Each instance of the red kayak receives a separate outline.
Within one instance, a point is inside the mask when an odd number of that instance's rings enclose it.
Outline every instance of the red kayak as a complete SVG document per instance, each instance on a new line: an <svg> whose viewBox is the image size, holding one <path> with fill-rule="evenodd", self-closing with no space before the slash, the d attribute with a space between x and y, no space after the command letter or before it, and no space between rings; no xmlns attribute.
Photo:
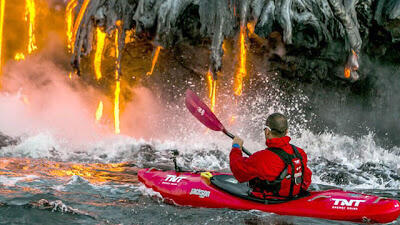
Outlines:
<svg viewBox="0 0 400 225"><path fill-rule="evenodd" d="M141 169L138 173L139 180L148 187L159 193L166 201L176 205L197 207L216 208L228 208L240 210L257 210L284 215L321 218L326 219L357 222L378 223L387 223L396 220L400 213L400 206L399 201L381 197L339 190L315 191L310 192L307 196L285 202L279 201L258 199L253 197L248 194L250 189L246 183L239 183L231 174L212 172L187 172L163 171L151 169Z"/></svg>

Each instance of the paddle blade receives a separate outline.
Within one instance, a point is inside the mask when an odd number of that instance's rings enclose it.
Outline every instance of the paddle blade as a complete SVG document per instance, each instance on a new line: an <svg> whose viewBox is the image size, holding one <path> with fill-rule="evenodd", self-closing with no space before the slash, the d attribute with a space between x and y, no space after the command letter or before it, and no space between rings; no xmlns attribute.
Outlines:
<svg viewBox="0 0 400 225"><path fill-rule="evenodd" d="M205 103L204 104L201 100L195 93L188 89L186 92L185 104L188 109L192 114L194 116L203 124L209 128L215 131L222 131L224 130L224 126L222 124L214 114Z"/></svg>

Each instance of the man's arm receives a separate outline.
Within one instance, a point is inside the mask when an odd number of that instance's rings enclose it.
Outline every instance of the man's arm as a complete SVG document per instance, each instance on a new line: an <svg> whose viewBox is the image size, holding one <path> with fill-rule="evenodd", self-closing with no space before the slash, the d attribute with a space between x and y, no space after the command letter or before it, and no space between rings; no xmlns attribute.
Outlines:
<svg viewBox="0 0 400 225"><path fill-rule="evenodd" d="M243 144L243 142L240 138L236 137L235 137L233 141L233 146L230 155L230 167L232 172L236 179L240 182L245 182L250 180L258 176L255 159L254 154L252 156L248 157L243 157L242 155L241 148Z"/></svg>

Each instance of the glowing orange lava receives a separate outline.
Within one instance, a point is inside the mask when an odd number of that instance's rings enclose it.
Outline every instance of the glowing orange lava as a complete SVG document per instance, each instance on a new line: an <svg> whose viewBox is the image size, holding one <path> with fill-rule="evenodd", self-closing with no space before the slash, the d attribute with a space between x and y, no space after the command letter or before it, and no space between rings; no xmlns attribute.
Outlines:
<svg viewBox="0 0 400 225"><path fill-rule="evenodd" d="M102 76L101 70L101 66L103 51L105 43L106 33L104 32L99 28L97 28L97 39L95 56L94 61L94 66L96 78L98 80L100 80Z"/></svg>
<svg viewBox="0 0 400 225"><path fill-rule="evenodd" d="M2 68L3 56L2 54L3 50L2 46L3 42L3 38L4 20L5 2L5 0L1 0L0 5L0 75L2 72Z"/></svg>
<svg viewBox="0 0 400 225"><path fill-rule="evenodd" d="M155 65L158 59L159 54L162 47L161 46L157 46L157 47L154 54L152 62L152 66L150 72L147 72L146 75L152 75L152 74L154 70Z"/></svg>
<svg viewBox="0 0 400 225"><path fill-rule="evenodd" d="M103 112L103 103L104 102L100 101L97 108L96 112L95 116L96 114L96 120L97 122L101 120Z"/></svg>
<svg viewBox="0 0 400 225"><path fill-rule="evenodd" d="M17 53L14 58L16 61L20 61L25 59L25 55L22 53Z"/></svg>
<svg viewBox="0 0 400 225"><path fill-rule="evenodd" d="M213 83L212 93L211 102L211 109L213 113L215 110L216 98L216 94L217 80L214 80Z"/></svg>
<svg viewBox="0 0 400 225"><path fill-rule="evenodd" d="M231 118L229 122L230 125L234 124L235 120L236 122L237 117L238 116L235 115L231 116Z"/></svg>
<svg viewBox="0 0 400 225"><path fill-rule="evenodd" d="M73 42L72 44L73 38L73 30L74 14L74 10L78 4L78 1L76 0L72 0L68 2L66 9L66 16L67 34L67 39L68 49L71 50L72 48Z"/></svg>
<svg viewBox="0 0 400 225"><path fill-rule="evenodd" d="M84 1L79 12L77 17L75 21L74 27L73 28L72 40L71 42L72 44L71 49L73 53L75 51L73 43L75 42L75 38L77 34L78 29L82 19L86 11L87 7L90 2L90 0L84 0Z"/></svg>
<svg viewBox="0 0 400 225"><path fill-rule="evenodd" d="M120 112L119 108L120 88L120 77L119 73L120 67L120 63L118 60L120 52L119 51L119 41L118 43L119 37L119 30L118 30L120 26L119 27L117 23L117 27L115 35L115 39L116 59L116 64L115 75L116 85L114 95L115 96L114 101L114 123L115 133L118 134L120 133Z"/></svg>
<svg viewBox="0 0 400 225"><path fill-rule="evenodd" d="M344 70L344 77L346 78L350 78L351 74L350 68L349 68L346 66Z"/></svg>
<svg viewBox="0 0 400 225"><path fill-rule="evenodd" d="M247 28L250 34L254 34L255 29L256 21L252 21L247 23Z"/></svg>
<svg viewBox="0 0 400 225"><path fill-rule="evenodd" d="M239 67L235 76L234 85L234 93L236 96L240 96L242 95L243 85L243 78L247 75L246 66L246 57L245 38L246 31L245 27L242 26L241 28L240 35L240 40L239 38L240 44L240 60Z"/></svg>
<svg viewBox="0 0 400 225"><path fill-rule="evenodd" d="M30 54L35 50L37 49L35 33L35 23L36 15L35 0L26 0L25 16L25 20L28 22L29 20L29 37L28 50L28 54Z"/></svg>
<svg viewBox="0 0 400 225"><path fill-rule="evenodd" d="M209 90L210 106L211 109L214 113L215 108L216 98L216 92L217 80L213 80L213 77L211 71L209 70L206 76L207 78L207 82Z"/></svg>
<svg viewBox="0 0 400 225"><path fill-rule="evenodd" d="M209 70L206 76L207 77L207 81L209 92L209 98L211 99L213 91L213 79L211 71Z"/></svg>

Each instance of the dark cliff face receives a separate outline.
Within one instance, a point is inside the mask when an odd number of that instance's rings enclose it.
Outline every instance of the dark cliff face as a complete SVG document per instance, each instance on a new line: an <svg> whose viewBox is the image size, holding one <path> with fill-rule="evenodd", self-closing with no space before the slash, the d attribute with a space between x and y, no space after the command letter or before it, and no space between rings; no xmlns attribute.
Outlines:
<svg viewBox="0 0 400 225"><path fill-rule="evenodd" d="M111 35L116 28L117 21L122 21L122 30L135 30L135 38L143 43L151 43L164 49L170 56L186 71L179 75L183 80L183 74L198 78L210 69L216 78L219 71L234 75L232 69L235 63L236 45L224 52L222 42L235 43L241 28L253 23L254 33L248 32L247 38L250 54L247 67L251 67L246 91L249 96L257 91L251 88L269 88L257 84L258 72L272 76L276 76L281 88L289 94L296 94L299 89L309 98L309 105L305 106L309 114L309 119L315 121L311 127L318 130L333 129L348 134L360 133L363 128L368 127L392 143L399 144L400 138L393 134L399 132L400 112L400 95L399 91L400 79L398 68L400 60L400 0L352 0L348 1L332 0L193 0L119 0L115 1L91 0L85 12L76 35L73 65L79 70L81 56L91 54L95 27L100 27ZM138 50L128 46L123 54L136 54ZM124 35L120 35L120 48L124 48ZM189 52L196 55L196 60L190 60ZM82 0L74 12L80 11ZM350 71L347 77L345 74L345 67ZM166 71L168 65L163 73L177 75ZM171 65L170 59L163 61Z"/></svg>

